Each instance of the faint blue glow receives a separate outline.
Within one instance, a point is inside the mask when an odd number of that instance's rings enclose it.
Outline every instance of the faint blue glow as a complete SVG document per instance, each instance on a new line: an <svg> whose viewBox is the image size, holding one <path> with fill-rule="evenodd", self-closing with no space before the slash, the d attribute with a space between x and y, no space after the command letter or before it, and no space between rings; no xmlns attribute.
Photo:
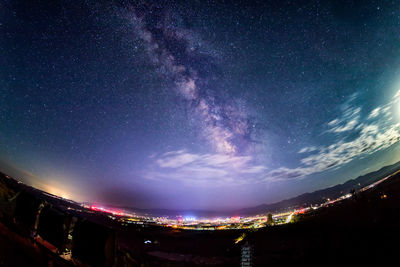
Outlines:
<svg viewBox="0 0 400 267"><path fill-rule="evenodd" d="M184 221L196 221L196 217L194 216L185 216L184 219Z"/></svg>

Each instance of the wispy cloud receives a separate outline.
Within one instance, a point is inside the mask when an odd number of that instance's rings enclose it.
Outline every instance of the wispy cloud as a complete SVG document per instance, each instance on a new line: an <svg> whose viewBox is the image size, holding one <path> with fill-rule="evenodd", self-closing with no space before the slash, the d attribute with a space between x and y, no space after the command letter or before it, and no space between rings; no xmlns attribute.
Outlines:
<svg viewBox="0 0 400 267"><path fill-rule="evenodd" d="M316 148L318 147L312 146L308 147L305 147L301 149L298 153L309 153L314 151L318 149Z"/></svg>
<svg viewBox="0 0 400 267"><path fill-rule="evenodd" d="M354 94L343 104L342 109L342 116L338 118L336 118L328 123L328 127L332 127L326 131L328 132L337 133L341 133L353 130L359 122L361 109L360 107L352 106L352 102L354 101L358 94Z"/></svg>
<svg viewBox="0 0 400 267"><path fill-rule="evenodd" d="M382 108L380 107L378 107L373 110L371 112L368 117L368 119L372 119L377 117L380 113Z"/></svg>
<svg viewBox="0 0 400 267"><path fill-rule="evenodd" d="M271 171L265 176L265 180L283 180L297 178L302 178L315 173L321 172L344 165L356 158L361 158L387 148L396 143L400 140L400 122L396 122L393 118L391 112L393 106L399 102L400 98L400 89L395 95L390 102L375 108L369 114L363 121L361 118L361 107L352 106L354 95L342 106L342 115L326 124L330 127L324 134L335 134L336 142L326 146L319 146L317 149L315 146L305 147L298 152L301 153L312 153L301 159L301 164L296 168L288 168L284 167ZM356 137L347 142L349 136L348 133L355 133L359 133Z"/></svg>
<svg viewBox="0 0 400 267"><path fill-rule="evenodd" d="M146 174L147 178L154 179L166 179L179 181L185 183L197 185L213 186L226 185L234 185L243 184L251 182L257 182L254 180L266 171L266 167L254 164L251 156L235 156L224 154L198 154L190 153L184 150L168 152L158 156L155 161L154 170Z"/></svg>

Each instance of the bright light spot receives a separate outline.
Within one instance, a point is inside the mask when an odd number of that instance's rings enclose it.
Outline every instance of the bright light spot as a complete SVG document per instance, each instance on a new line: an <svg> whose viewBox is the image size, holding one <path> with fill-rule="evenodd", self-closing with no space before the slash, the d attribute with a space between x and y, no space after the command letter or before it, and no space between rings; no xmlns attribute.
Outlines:
<svg viewBox="0 0 400 267"><path fill-rule="evenodd" d="M195 221L196 219L196 217L192 216L185 216L184 219L184 221Z"/></svg>
<svg viewBox="0 0 400 267"><path fill-rule="evenodd" d="M235 240L235 244L237 244L241 241L246 237L246 234L244 233L236 239Z"/></svg>
<svg viewBox="0 0 400 267"><path fill-rule="evenodd" d="M286 222L286 223L290 223L294 214L294 212L292 213L287 217Z"/></svg>

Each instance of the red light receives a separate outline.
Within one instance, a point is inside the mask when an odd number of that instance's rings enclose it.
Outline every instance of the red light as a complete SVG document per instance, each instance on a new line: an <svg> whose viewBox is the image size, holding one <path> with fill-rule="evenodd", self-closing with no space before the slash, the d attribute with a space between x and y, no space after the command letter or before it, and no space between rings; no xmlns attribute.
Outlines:
<svg viewBox="0 0 400 267"><path fill-rule="evenodd" d="M124 216L125 214L124 212L120 210L116 210L108 209L102 207L98 207L94 205L91 205L90 208L91 210L101 212L108 213L118 216Z"/></svg>

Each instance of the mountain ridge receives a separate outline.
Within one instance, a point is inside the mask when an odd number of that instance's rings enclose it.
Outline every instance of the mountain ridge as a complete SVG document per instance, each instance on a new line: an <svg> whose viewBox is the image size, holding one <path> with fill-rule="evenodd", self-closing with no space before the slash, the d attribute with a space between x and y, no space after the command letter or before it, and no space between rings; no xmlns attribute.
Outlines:
<svg viewBox="0 0 400 267"><path fill-rule="evenodd" d="M146 214L158 215L163 216L194 215L198 217L207 216L239 216L263 214L270 212L278 212L288 210L294 208L300 208L323 203L328 198L332 199L337 198L344 194L350 193L351 190L358 190L400 169L400 161L390 165L385 166L377 170L346 181L346 182L322 189L311 192L304 193L294 197L267 204L261 204L256 206L233 210L223 211L201 210L182 210L160 209L143 209L130 207L114 206L116 207Z"/></svg>

